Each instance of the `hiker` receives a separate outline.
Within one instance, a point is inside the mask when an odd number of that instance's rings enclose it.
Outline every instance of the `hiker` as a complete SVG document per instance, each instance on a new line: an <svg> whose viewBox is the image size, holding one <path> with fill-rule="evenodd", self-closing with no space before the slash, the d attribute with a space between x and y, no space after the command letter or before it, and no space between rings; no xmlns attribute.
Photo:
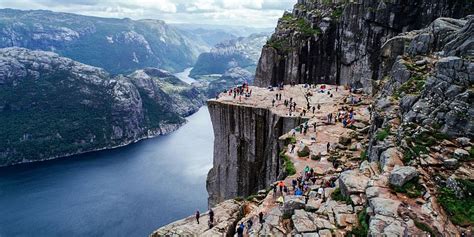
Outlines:
<svg viewBox="0 0 474 237"><path fill-rule="evenodd" d="M314 131L315 133L317 128L317 123L315 122L313 123Z"/></svg>
<svg viewBox="0 0 474 237"><path fill-rule="evenodd" d="M214 222L214 213L212 209L210 209L209 212L209 218L211 222Z"/></svg>
<svg viewBox="0 0 474 237"><path fill-rule="evenodd" d="M309 194L306 194L305 197L305 204L308 204L309 196Z"/></svg>
<svg viewBox="0 0 474 237"><path fill-rule="evenodd" d="M309 172L310 170L309 166L307 166L304 168L304 172L305 174Z"/></svg>
<svg viewBox="0 0 474 237"><path fill-rule="evenodd" d="M297 188L295 192L295 195L298 196L302 196L303 194L303 193L300 188Z"/></svg>
<svg viewBox="0 0 474 237"><path fill-rule="evenodd" d="M195 214L195 217L197 221L197 224L201 224L199 223L200 213L198 209Z"/></svg>
<svg viewBox="0 0 474 237"><path fill-rule="evenodd" d="M329 153L330 149L330 143L328 141L327 146L327 153Z"/></svg>
<svg viewBox="0 0 474 237"><path fill-rule="evenodd" d="M324 196L324 190L321 186L318 190L318 194L320 198L323 198Z"/></svg>
<svg viewBox="0 0 474 237"><path fill-rule="evenodd" d="M274 98L272 101L272 107L276 106L275 105L275 101L276 102Z"/></svg>
<svg viewBox="0 0 474 237"><path fill-rule="evenodd" d="M250 231L250 229L251 229L253 225L253 222L250 218L247 222L247 230Z"/></svg>
<svg viewBox="0 0 474 237"><path fill-rule="evenodd" d="M306 116L306 110L303 110L303 116Z"/></svg>
<svg viewBox="0 0 474 237"><path fill-rule="evenodd" d="M285 185L283 188L283 193L284 191L285 195L287 195L289 190L288 191L288 187Z"/></svg>
<svg viewBox="0 0 474 237"><path fill-rule="evenodd" d="M317 106L318 111L319 110L320 110L321 107L319 103Z"/></svg>
<svg viewBox="0 0 474 237"><path fill-rule="evenodd" d="M283 188L285 185L283 181L279 181L278 184L280 192L281 193L283 193Z"/></svg>
<svg viewBox="0 0 474 237"><path fill-rule="evenodd" d="M243 237L244 230L243 223L241 223L237 229L237 233L238 237Z"/></svg>
<svg viewBox="0 0 474 237"><path fill-rule="evenodd" d="M296 146L297 145L293 144L292 145L290 153L294 153L294 150Z"/></svg>
<svg viewBox="0 0 474 237"><path fill-rule="evenodd" d="M294 178L292 181L292 187L294 191L296 188L297 182Z"/></svg>
<svg viewBox="0 0 474 237"><path fill-rule="evenodd" d="M259 215L259 220L260 224L263 224L264 220L263 221L263 216L264 216L263 212L260 212Z"/></svg>
<svg viewBox="0 0 474 237"><path fill-rule="evenodd" d="M296 131L293 127L293 129L291 131L293 137L295 137Z"/></svg>

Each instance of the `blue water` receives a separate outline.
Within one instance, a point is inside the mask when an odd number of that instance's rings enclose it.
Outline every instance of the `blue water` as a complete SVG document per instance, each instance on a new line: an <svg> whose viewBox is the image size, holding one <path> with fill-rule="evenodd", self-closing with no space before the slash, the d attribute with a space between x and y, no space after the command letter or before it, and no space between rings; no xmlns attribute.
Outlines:
<svg viewBox="0 0 474 237"><path fill-rule="evenodd" d="M203 107L200 111L188 118L188 123L177 131L169 135L147 140L122 148L51 161L4 168L0 169L0 237L24 236L146 236L159 227L173 221L193 214L196 209L205 210L207 206L207 193L205 187L206 174L212 166L213 138L212 126L207 108Z"/></svg>

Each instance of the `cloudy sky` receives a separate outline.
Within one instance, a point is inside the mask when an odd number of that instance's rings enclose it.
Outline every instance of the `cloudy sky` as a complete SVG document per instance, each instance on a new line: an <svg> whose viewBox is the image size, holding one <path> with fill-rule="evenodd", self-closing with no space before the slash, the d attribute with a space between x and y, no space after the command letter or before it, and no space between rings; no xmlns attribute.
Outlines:
<svg viewBox="0 0 474 237"><path fill-rule="evenodd" d="M276 21L282 14L284 10L291 9L296 0L0 0L0 8L33 9L44 9L88 15L107 17L113 17L139 19L149 18L165 20L170 23L192 23L230 25L243 25L257 27L272 27L276 25Z"/></svg>

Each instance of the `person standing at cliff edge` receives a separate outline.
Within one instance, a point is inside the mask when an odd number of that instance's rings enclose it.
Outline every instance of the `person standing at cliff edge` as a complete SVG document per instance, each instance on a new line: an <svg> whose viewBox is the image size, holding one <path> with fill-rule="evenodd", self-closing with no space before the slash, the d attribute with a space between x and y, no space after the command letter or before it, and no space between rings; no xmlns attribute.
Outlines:
<svg viewBox="0 0 474 237"><path fill-rule="evenodd" d="M197 224L201 224L199 223L200 213L198 209L195 214L196 220L197 220Z"/></svg>

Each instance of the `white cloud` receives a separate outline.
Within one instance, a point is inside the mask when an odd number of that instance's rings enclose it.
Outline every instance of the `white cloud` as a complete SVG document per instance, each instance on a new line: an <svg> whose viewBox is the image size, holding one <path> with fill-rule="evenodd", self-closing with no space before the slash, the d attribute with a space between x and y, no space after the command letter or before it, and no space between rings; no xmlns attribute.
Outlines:
<svg viewBox="0 0 474 237"><path fill-rule="evenodd" d="M192 23L211 24L234 25L241 25L257 27L271 27L276 25L277 20L282 14L284 10L290 9L297 0L0 0L0 8L35 9L46 9L50 10L105 17L111 17L139 19L150 18L163 20L173 23Z"/></svg>

